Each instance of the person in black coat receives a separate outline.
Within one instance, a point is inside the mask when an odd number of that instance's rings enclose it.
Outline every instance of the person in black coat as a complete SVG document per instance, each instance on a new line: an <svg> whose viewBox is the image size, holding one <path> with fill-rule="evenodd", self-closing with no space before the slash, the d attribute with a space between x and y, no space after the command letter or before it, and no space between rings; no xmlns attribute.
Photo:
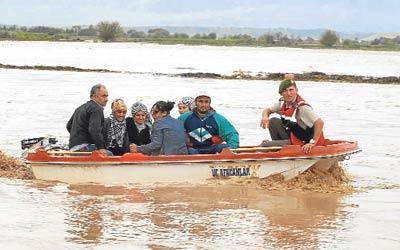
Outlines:
<svg viewBox="0 0 400 250"><path fill-rule="evenodd" d="M129 140L129 142L138 145L142 145L147 144L151 142L150 138L151 130L152 125L150 115L146 106L139 102L137 102L132 105L131 110L132 117L126 118L126 123Z"/></svg>
<svg viewBox="0 0 400 250"><path fill-rule="evenodd" d="M66 127L70 134L69 143L69 147L71 151L88 151L99 150L102 154L107 155L108 153L105 147L105 139L103 134L104 122L104 118L103 107L105 107L108 101L108 92L105 86L101 84L95 84L90 91L90 100L76 109L67 124Z"/></svg>

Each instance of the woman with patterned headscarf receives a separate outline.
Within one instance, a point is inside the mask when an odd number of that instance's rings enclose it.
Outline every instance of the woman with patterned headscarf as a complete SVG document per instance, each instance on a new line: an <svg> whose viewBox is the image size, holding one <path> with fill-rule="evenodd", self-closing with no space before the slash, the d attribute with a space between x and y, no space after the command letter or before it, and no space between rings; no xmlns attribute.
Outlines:
<svg viewBox="0 0 400 250"><path fill-rule="evenodd" d="M188 151L186 143L186 135L184 127L183 122L170 116L170 112L173 108L175 103L173 102L158 101L152 106L151 113L155 121L153 125L150 143L139 146L135 144L130 144L130 151L134 153L137 152L149 155L187 155Z"/></svg>
<svg viewBox="0 0 400 250"><path fill-rule="evenodd" d="M191 111L194 107L194 98L189 96L184 96L186 97L182 97L178 104L178 110L180 115L186 112Z"/></svg>
<svg viewBox="0 0 400 250"><path fill-rule="evenodd" d="M138 145L142 145L150 143L150 134L152 125L150 115L147 108L144 104L140 102L135 102L131 107L131 111L132 117L126 118L126 122L129 139L129 142Z"/></svg>
<svg viewBox="0 0 400 250"><path fill-rule="evenodd" d="M105 119L104 127L106 142L106 148L110 151L115 155L122 155L127 152L129 152L129 142L126 124L125 118L127 111L127 107L122 99L117 99L113 101L111 106L112 112L109 117Z"/></svg>

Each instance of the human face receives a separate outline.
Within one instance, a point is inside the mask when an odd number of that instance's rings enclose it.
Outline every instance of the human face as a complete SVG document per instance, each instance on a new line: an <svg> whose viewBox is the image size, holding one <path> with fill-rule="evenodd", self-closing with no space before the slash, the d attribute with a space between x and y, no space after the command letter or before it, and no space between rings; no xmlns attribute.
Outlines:
<svg viewBox="0 0 400 250"><path fill-rule="evenodd" d="M117 109L113 111L113 114L117 121L121 122L124 121L127 111L128 110L122 109Z"/></svg>
<svg viewBox="0 0 400 250"><path fill-rule="evenodd" d="M294 102L297 95L297 91L298 91L296 87L295 86L291 86L289 87L285 90L281 94L284 99L284 101L290 103Z"/></svg>
<svg viewBox="0 0 400 250"><path fill-rule="evenodd" d="M163 112L156 108L158 107L154 106L151 111L152 116L155 121L159 120L160 119L166 115L166 112Z"/></svg>
<svg viewBox="0 0 400 250"><path fill-rule="evenodd" d="M144 124L146 118L146 114L142 111L138 111L138 113L137 111L133 118L136 123L140 125L143 124Z"/></svg>
<svg viewBox="0 0 400 250"><path fill-rule="evenodd" d="M207 114L210 109L211 98L204 96L200 96L199 98L198 96L196 100L195 100L197 111L200 114Z"/></svg>
<svg viewBox="0 0 400 250"><path fill-rule="evenodd" d="M92 99L93 99L100 105L104 107L105 107L108 101L108 92L106 88L104 87L103 87L99 89L97 93Z"/></svg>
<svg viewBox="0 0 400 250"><path fill-rule="evenodd" d="M182 114L189 111L189 107L187 105L183 104L178 104L178 110L180 114Z"/></svg>

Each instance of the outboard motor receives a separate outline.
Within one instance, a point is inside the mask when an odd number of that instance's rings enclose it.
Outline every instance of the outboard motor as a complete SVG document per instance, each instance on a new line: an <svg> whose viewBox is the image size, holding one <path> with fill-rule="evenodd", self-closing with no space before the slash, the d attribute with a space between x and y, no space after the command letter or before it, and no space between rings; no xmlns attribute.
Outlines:
<svg viewBox="0 0 400 250"><path fill-rule="evenodd" d="M58 142L56 138L54 137L35 137L37 138L33 138L25 139L21 140L21 150L28 149L34 146L34 145L38 147L46 147L52 144L56 144Z"/></svg>
<svg viewBox="0 0 400 250"><path fill-rule="evenodd" d="M39 148L42 148L46 150L57 150L68 149L67 147L62 145L58 144L58 140L54 137L47 136L45 137L40 137L25 139L21 140L21 149L25 151L23 151L21 156L22 158L26 158L29 152L35 150Z"/></svg>

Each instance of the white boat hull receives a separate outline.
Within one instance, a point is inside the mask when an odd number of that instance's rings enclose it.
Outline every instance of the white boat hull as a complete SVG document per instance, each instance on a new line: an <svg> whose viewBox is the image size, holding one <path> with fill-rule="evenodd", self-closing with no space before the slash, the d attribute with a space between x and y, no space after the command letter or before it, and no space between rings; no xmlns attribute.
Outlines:
<svg viewBox="0 0 400 250"><path fill-rule="evenodd" d="M300 174L322 159L316 158L310 158L306 159L276 160L256 160L234 161L202 162L166 163L106 163L108 162L84 164L86 163L74 163L76 164L58 162L58 163L35 162L30 164L34 174L37 179L59 181L69 183L86 183L90 182L106 184L143 184L160 183L164 184L179 183L187 183L198 184L216 181L242 181L251 178L264 178L276 174L282 174L285 179L290 179Z"/></svg>

